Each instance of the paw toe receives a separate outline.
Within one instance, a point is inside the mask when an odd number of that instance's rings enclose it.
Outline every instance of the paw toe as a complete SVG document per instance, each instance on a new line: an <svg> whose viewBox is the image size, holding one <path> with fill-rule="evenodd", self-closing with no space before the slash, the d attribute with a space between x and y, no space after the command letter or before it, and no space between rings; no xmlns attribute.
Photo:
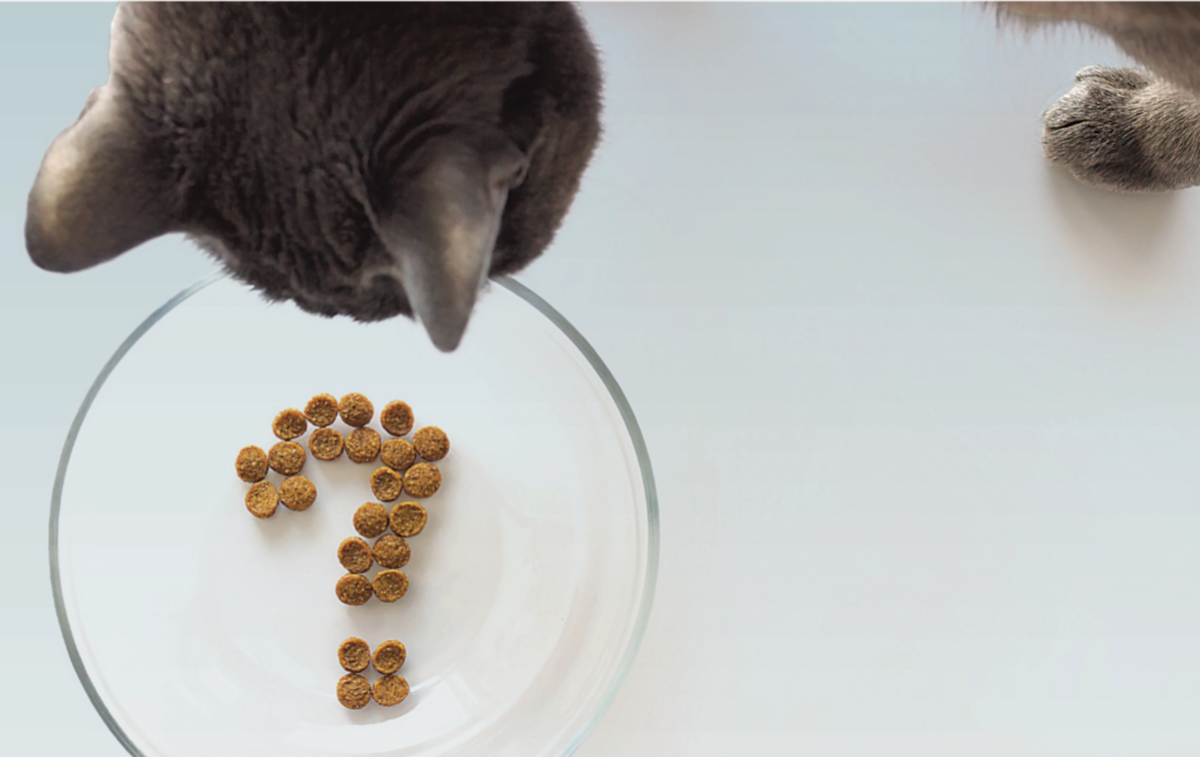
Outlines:
<svg viewBox="0 0 1200 757"><path fill-rule="evenodd" d="M1069 92L1049 107L1042 116L1042 120L1047 129L1057 129L1074 125L1082 121L1096 120L1107 122L1113 122L1119 119L1128 101L1128 94L1124 91L1113 88L1094 80L1086 79L1079 83Z"/></svg>
<svg viewBox="0 0 1200 757"><path fill-rule="evenodd" d="M1087 81L1099 82L1118 89L1131 90L1143 89L1153 83L1153 77L1144 71L1130 68L1116 68L1092 65L1078 71L1075 76L1075 81L1081 83Z"/></svg>

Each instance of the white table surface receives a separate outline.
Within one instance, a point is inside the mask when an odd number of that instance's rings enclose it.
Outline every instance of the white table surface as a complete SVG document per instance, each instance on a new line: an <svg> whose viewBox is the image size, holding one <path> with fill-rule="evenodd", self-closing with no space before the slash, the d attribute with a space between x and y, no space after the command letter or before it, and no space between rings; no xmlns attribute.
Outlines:
<svg viewBox="0 0 1200 757"><path fill-rule="evenodd" d="M1199 194L1123 198L1084 188L1043 162L1037 117L1084 65L1122 61L1110 44L1067 32L1026 42L959 4L861 6L595 5L586 10L607 65L606 137L556 245L520 279L561 310L592 342L623 386L642 424L659 478L663 553L656 606L638 662L612 708L579 756L858 755L1194 755L1200 747L1200 549L1200 393ZM112 350L153 308L212 269L209 260L178 238L159 240L104 267L66 278L38 271L25 258L22 233L25 196L43 150L105 78L111 5L0 5L0 474L0 753L124 755L91 708L69 664L51 603L46 543L50 490L61 444L81 398Z"/></svg>

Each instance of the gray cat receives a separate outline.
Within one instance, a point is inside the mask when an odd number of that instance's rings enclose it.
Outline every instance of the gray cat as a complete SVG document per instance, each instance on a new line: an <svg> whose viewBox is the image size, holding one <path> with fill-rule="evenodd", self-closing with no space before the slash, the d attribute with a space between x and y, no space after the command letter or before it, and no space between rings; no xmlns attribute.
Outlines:
<svg viewBox="0 0 1200 757"><path fill-rule="evenodd" d="M49 148L30 194L26 228L27 247L34 263L54 271L76 271L98 264L164 233L183 231L271 300L291 300L313 313L376 320L401 314L419 317L439 349L456 348L483 280L520 269L543 252L567 212L600 133L600 72L596 52L574 7L564 4L129 4L121 4L112 28L109 83L93 92L81 117ZM997 3L1000 16L1027 24L1073 21L1101 31L1152 71L1091 67L1079 72L1076 87L1044 113L1046 154L1086 182L1126 191L1168 190L1200 184L1200 8L1184 3Z"/></svg>
<svg viewBox="0 0 1200 757"><path fill-rule="evenodd" d="M93 92L79 120L56 139L44 158L29 198L26 229L28 253L41 268L69 273L99 264L164 233L186 232L240 278L275 300L291 300L309 312L368 320L416 314L439 349L455 349L484 278L520 270L547 247L568 209L599 136L601 78L596 52L573 5L550 3L456 4L122 3L112 26L109 82Z"/></svg>

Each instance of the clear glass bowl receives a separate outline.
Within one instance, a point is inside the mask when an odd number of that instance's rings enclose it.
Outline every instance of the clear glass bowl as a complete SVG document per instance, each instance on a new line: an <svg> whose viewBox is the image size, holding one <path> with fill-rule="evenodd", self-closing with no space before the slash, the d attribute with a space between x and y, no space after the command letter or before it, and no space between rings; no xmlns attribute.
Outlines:
<svg viewBox="0 0 1200 757"><path fill-rule="evenodd" d="M403 319L368 325L307 315L290 305L268 305L233 279L217 274L182 292L150 316L119 348L84 399L64 447L53 494L50 543L53 587L62 631L78 676L104 721L130 753L144 757L413 755L556 757L573 753L607 708L631 666L652 605L658 553L657 508L649 459L637 423L618 385L586 341L550 306L514 280L502 280L485 291L462 347L450 356L435 351L418 326ZM373 498L368 481L377 464L307 459L303 472L319 490L311 509L256 520L242 504L247 487L234 474L235 454L245 445L271 446L273 415L325 392L338 395L361 391L380 409L392 398L411 403L419 425L440 425L452 439L441 491L425 501L430 524L411 540L410 591L396 603L346 607L335 596L340 541L353 535L353 510ZM353 635L375 644L394 637L407 645L409 697L398 706L346 710L336 700L337 644Z"/></svg>

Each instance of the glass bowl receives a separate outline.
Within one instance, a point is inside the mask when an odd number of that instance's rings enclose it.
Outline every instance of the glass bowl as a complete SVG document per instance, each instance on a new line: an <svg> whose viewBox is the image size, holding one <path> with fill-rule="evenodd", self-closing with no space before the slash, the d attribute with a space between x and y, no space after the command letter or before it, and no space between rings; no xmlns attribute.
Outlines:
<svg viewBox="0 0 1200 757"><path fill-rule="evenodd" d="M633 662L652 604L658 556L657 508L649 459L633 413L613 377L581 335L543 300L510 278L488 286L461 347L448 356L433 348L419 326L402 318L373 324L310 316L289 304L271 305L226 275L214 274L168 301L129 336L102 370L80 408L64 446L53 493L50 549L53 589L63 635L77 674L103 720L130 753L142 757L401 755L476 757L558 757L572 753L607 709ZM270 448L274 415L321 393L362 392L375 403L374 429L385 402L399 398L412 405L417 424L445 428L451 442L440 491L422 502L430 515L425 530L410 538L409 591L397 602L347 606L335 597L339 543L355 534L351 517L360 504L374 500L368 477L381 464L307 458L302 472L319 491L313 507L255 519L243 504L248 485L235 476L234 457L246 444ZM348 710L337 701L338 645L347 637L404 642L410 695L398 705Z"/></svg>

